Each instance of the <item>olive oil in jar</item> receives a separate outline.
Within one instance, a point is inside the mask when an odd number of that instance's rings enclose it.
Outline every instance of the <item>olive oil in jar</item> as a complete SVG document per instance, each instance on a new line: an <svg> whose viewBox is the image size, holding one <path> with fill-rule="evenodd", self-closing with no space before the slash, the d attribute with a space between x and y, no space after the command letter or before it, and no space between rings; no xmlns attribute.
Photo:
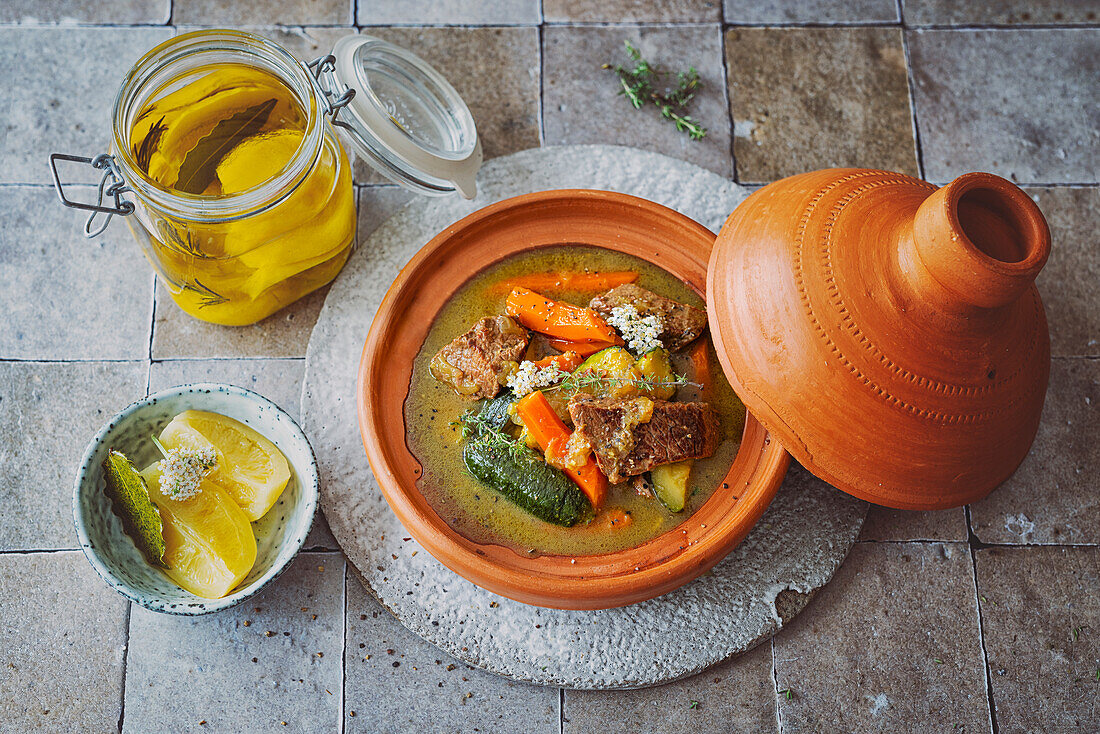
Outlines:
<svg viewBox="0 0 1100 734"><path fill-rule="evenodd" d="M181 309L201 319L231 326L253 323L332 280L346 262L355 234L355 207L348 160L333 136L326 134L316 160L298 185L258 213L209 221L182 221L166 216L143 222L152 240L152 261ZM308 133L308 117L289 88L273 74L261 68L235 64L213 64L190 70L152 94L133 120L129 136L131 156L148 179L170 193L222 199L246 192L279 177L303 151Z"/></svg>

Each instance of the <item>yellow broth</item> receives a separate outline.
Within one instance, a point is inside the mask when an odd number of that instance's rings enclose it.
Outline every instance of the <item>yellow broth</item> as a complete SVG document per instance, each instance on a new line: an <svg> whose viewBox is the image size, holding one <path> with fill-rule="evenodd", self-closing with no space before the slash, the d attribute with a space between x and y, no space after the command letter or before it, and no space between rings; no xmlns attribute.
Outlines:
<svg viewBox="0 0 1100 734"><path fill-rule="evenodd" d="M562 271L606 271L631 270L640 273L638 284L656 293L703 309L706 305L689 287L662 269L637 258L599 248L577 245L547 248L506 258L464 284L438 314L414 363L409 395L404 406L408 447L424 468L417 486L435 510L452 528L475 542L501 544L524 554L592 555L632 548L676 527L706 502L719 486L734 459L743 430L745 410L723 374L708 336L704 336L710 353L709 402L718 414L723 439L714 456L696 461L692 470L688 503L682 512L671 513L652 495L640 496L628 482L610 486L603 511L589 523L564 528L538 519L468 473L462 458L463 437L458 421L464 411L480 404L461 398L447 385L433 379L428 366L435 353L481 318L504 313L507 290L492 287L509 278L530 273ZM545 290L542 295L585 306L596 291ZM611 528L603 512L616 507L629 513L634 521L626 527ZM694 380L687 351L672 355L674 370ZM699 399L697 387L681 386L674 400L687 401Z"/></svg>

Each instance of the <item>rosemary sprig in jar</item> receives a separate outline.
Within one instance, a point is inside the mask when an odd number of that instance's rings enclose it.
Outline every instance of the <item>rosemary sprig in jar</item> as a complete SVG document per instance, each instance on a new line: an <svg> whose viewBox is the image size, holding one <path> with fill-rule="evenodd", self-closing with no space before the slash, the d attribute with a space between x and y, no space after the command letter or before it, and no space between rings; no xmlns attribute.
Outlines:
<svg viewBox="0 0 1100 734"><path fill-rule="evenodd" d="M602 68L613 71L618 75L622 88L619 93L625 96L635 109L640 109L647 103L652 103L659 109L662 116L673 122L679 131L686 132L692 140L699 140L706 136L708 130L689 116L687 108L702 84L696 68L691 67L685 72L676 72L676 87L669 87L665 82L672 74L644 59L638 49L629 40L624 43L633 64L631 69L618 64L603 64Z"/></svg>

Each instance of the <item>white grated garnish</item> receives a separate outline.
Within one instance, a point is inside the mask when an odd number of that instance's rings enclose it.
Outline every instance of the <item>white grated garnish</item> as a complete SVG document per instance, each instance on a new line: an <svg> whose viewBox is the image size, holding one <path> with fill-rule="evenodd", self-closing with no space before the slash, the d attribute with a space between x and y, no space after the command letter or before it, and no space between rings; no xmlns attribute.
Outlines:
<svg viewBox="0 0 1100 734"><path fill-rule="evenodd" d="M513 392L516 397L522 397L536 390L553 385L568 375L555 364L540 368L530 361L523 361L514 373L507 378L507 385Z"/></svg>
<svg viewBox="0 0 1100 734"><path fill-rule="evenodd" d="M160 485L166 495L175 500L185 500L195 496L201 492L201 480L215 468L217 461L217 453L211 446L197 449L176 448L168 451L161 465L161 474Z"/></svg>
<svg viewBox="0 0 1100 734"><path fill-rule="evenodd" d="M619 331L629 350L636 354L641 355L662 346L659 336L664 332L664 326L660 317L656 315L641 316L634 305L628 304L613 308L607 322Z"/></svg>

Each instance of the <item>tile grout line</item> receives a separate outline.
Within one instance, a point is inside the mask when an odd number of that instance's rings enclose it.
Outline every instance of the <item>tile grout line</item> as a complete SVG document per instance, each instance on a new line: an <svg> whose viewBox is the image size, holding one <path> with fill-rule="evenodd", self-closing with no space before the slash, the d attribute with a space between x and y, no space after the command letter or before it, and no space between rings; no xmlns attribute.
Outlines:
<svg viewBox="0 0 1100 734"><path fill-rule="evenodd" d="M564 716L565 706L565 688L559 688L558 691L559 723L559 734L564 734L564 728L565 720Z"/></svg>
<svg viewBox="0 0 1100 734"><path fill-rule="evenodd" d="M166 357L150 360L154 364L162 364L192 362L216 361L231 362L305 362L306 356L252 356L230 357L190 357L184 356L182 357Z"/></svg>
<svg viewBox="0 0 1100 734"><path fill-rule="evenodd" d="M154 271L153 279L152 298L152 303L150 315L149 336L147 354L147 369L145 390L145 394L148 395L150 391L151 381L151 374L153 363L153 342L154 338L157 301L156 296L157 290L158 278Z"/></svg>
<svg viewBox="0 0 1100 734"><path fill-rule="evenodd" d="M1090 23L1052 23L1018 24L976 23L955 25L930 23L926 24L916 24L908 27L915 30L974 32L987 31L1020 31L1043 30L1095 30L1100 29L1100 24L1092 22Z"/></svg>
<svg viewBox="0 0 1100 734"><path fill-rule="evenodd" d="M122 666L122 674L120 690L120 713L118 721L118 733L122 734L124 725L126 685L127 676L130 639L130 625L133 607L133 603L127 600L127 606L125 616L125 637Z"/></svg>
<svg viewBox="0 0 1100 734"><path fill-rule="evenodd" d="M998 734L998 728L995 710L995 703L992 685L992 672L989 665L988 656L984 640L984 629L981 602L981 597L978 585L978 577L976 565L976 550L980 542L973 530L971 520L971 507L968 503L964 508L964 513L968 535L968 548L971 560L972 575L974 582L974 599L976 607L978 627L978 639L983 660L983 668L986 686L988 718L991 734Z"/></svg>
<svg viewBox="0 0 1100 734"><path fill-rule="evenodd" d="M774 634L769 640L769 644L771 655L771 675L773 683L776 725L776 729L779 734L782 734L783 730L781 703L778 685L778 680L777 665L774 644Z"/></svg>
<svg viewBox="0 0 1100 734"><path fill-rule="evenodd" d="M1062 543L1027 543L1005 542L984 542L974 533L973 538L973 545L976 550L991 548L1025 548L1091 548L1100 546L1100 542ZM900 540L896 539L859 539L855 542L862 544L924 544L928 545L935 544L967 544L971 542L971 538L963 539L939 539L917 538ZM973 532L969 525L968 532Z"/></svg>
<svg viewBox="0 0 1100 734"><path fill-rule="evenodd" d="M907 79L907 94L910 107L910 119L912 128L918 175L921 179L925 179L925 169L922 144L918 120L915 87L915 78L904 15L902 0L895 0L900 26L900 32Z"/></svg>
<svg viewBox="0 0 1100 734"><path fill-rule="evenodd" d="M728 63L727 42L727 32L723 26L719 29L720 37L720 50L724 87L723 93L728 121L729 137L728 153L731 164L731 181L739 184L739 178L737 162L735 151L735 124L732 91L732 82ZM724 3L722 9L722 18L724 27Z"/></svg>
<svg viewBox="0 0 1100 734"><path fill-rule="evenodd" d="M347 633L348 627L348 562L345 556L343 560L343 575L342 600L343 604L342 625L342 649L340 675L341 679L341 686L339 702L339 734L344 734L346 727L346 666L348 637Z"/></svg>
<svg viewBox="0 0 1100 734"><path fill-rule="evenodd" d="M74 553L81 552L81 549L77 547L71 548L34 549L0 549L0 556L5 555L27 555L44 554L67 553Z"/></svg>
<svg viewBox="0 0 1100 734"><path fill-rule="evenodd" d="M537 40L539 86L537 111L539 144L539 148L546 147L546 138L545 121L546 117L545 102L545 37L545 26L541 24L536 28Z"/></svg>

